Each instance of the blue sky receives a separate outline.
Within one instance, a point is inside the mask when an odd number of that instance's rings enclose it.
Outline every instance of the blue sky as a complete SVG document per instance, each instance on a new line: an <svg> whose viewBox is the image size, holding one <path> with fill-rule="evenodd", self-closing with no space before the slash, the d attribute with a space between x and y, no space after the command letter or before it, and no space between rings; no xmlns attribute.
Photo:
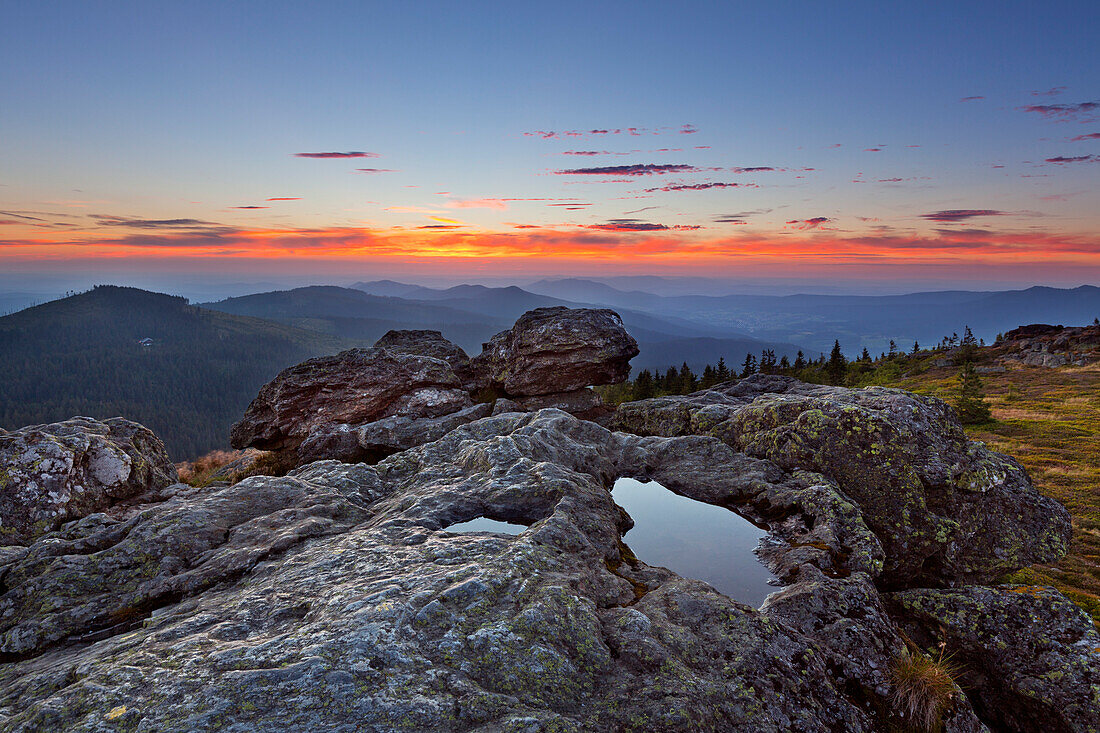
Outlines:
<svg viewBox="0 0 1100 733"><path fill-rule="evenodd" d="M560 3L553 6L497 3L60 3L10 7L0 37L0 209L0 260L13 268L75 269L122 258L148 268L249 266L279 272L304 266L447 271L752 273L888 279L962 267L979 279L1095 280L1100 264L1100 128L1099 3L1073 3ZM295 153L369 153L372 157L308 158ZM568 135L594 129L621 133Z"/></svg>

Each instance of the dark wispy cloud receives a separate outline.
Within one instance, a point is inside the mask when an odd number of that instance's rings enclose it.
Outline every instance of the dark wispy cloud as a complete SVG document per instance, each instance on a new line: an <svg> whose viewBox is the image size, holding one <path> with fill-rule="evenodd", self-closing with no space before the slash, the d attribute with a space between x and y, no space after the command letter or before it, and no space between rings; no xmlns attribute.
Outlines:
<svg viewBox="0 0 1100 733"><path fill-rule="evenodd" d="M336 159L359 158L376 158L381 156L375 153L360 151L349 151L347 152L306 152L292 154L296 157L315 159Z"/></svg>
<svg viewBox="0 0 1100 733"><path fill-rule="evenodd" d="M1082 141L1095 140L1100 140L1100 132L1095 132L1097 133L1092 133L1080 135L1071 138L1071 141L1078 142Z"/></svg>
<svg viewBox="0 0 1100 733"><path fill-rule="evenodd" d="M742 174L742 173L765 172L775 172L785 170L769 166L756 166L752 167L735 167L728 169L732 172Z"/></svg>
<svg viewBox="0 0 1100 733"><path fill-rule="evenodd" d="M569 151L563 151L561 155L580 156L588 156L611 155L616 155L622 153L615 153L611 151L591 151L571 150Z"/></svg>
<svg viewBox="0 0 1100 733"><path fill-rule="evenodd" d="M1093 121L1100 110L1100 101L1090 101L1081 103L1065 104L1048 104L1026 105L1020 108L1024 111L1039 114L1045 118L1060 121L1078 120L1083 121Z"/></svg>
<svg viewBox="0 0 1100 733"><path fill-rule="evenodd" d="M699 130L690 124L686 124L678 127L663 126L655 128L634 127L612 128L597 128L585 130L550 131L540 130L524 132L523 136L545 139L556 139L594 137L599 137L613 135L627 135L632 136L674 134L694 134Z"/></svg>
<svg viewBox="0 0 1100 733"><path fill-rule="evenodd" d="M786 224L800 230L818 229L822 227L833 220L832 218L821 216L811 218L802 220L788 220Z"/></svg>
<svg viewBox="0 0 1100 733"><path fill-rule="evenodd" d="M90 215L92 219L102 226L110 226L149 230L162 229L172 230L177 229L189 229L215 227L220 227L221 225L211 222L189 218L156 220L108 215Z"/></svg>
<svg viewBox="0 0 1100 733"><path fill-rule="evenodd" d="M274 197L266 199L266 201L292 201L301 200L301 197Z"/></svg>
<svg viewBox="0 0 1100 733"><path fill-rule="evenodd" d="M364 173L368 174L388 172L396 172L391 169L365 168L358 168L353 172L360 173Z"/></svg>
<svg viewBox="0 0 1100 733"><path fill-rule="evenodd" d="M964 210L944 210L923 214L920 216L928 221L942 222L954 222L965 221L977 217L1000 216L1005 215L1009 212L991 210L962 209Z"/></svg>
<svg viewBox="0 0 1100 733"><path fill-rule="evenodd" d="M985 99L985 97L981 95L974 95L970 96L967 96L960 99L961 102L976 101Z"/></svg>
<svg viewBox="0 0 1100 733"><path fill-rule="evenodd" d="M654 192L661 191L665 192L678 191L698 191L712 189L735 188L758 188L757 184L747 183L710 182L708 183L686 184L670 184L662 187L645 189L646 192Z"/></svg>
<svg viewBox="0 0 1100 733"><path fill-rule="evenodd" d="M1045 91L1034 90L1030 92L1031 96L1042 97L1050 97L1057 96L1063 93L1068 88L1065 86L1057 86Z"/></svg>
<svg viewBox="0 0 1100 733"><path fill-rule="evenodd" d="M47 221L41 218L18 213L16 212L0 211L0 215L11 216L20 219L32 221Z"/></svg>
<svg viewBox="0 0 1100 733"><path fill-rule="evenodd" d="M661 175L675 173L696 172L698 168L684 164L633 164L617 166L606 166L560 170L554 173L561 175L595 175L630 176Z"/></svg>
<svg viewBox="0 0 1100 733"><path fill-rule="evenodd" d="M670 226L663 224L647 222L635 219L622 218L620 219L612 219L604 223L589 225L580 225L582 228L614 232L641 232L682 230L697 230L703 228L698 225L676 225Z"/></svg>
<svg viewBox="0 0 1100 733"><path fill-rule="evenodd" d="M1045 162L1057 164L1077 163L1086 162L1100 162L1100 155L1082 155L1080 156L1058 156L1045 159Z"/></svg>
<svg viewBox="0 0 1100 733"><path fill-rule="evenodd" d="M713 220L717 223L738 224L748 224L747 220L753 216L771 213L772 209L762 209L738 212L730 214L720 215Z"/></svg>
<svg viewBox="0 0 1100 733"><path fill-rule="evenodd" d="M267 209L272 208L267 206L248 205L246 206L241 206L229 207L235 209L243 209L247 210L256 209Z"/></svg>
<svg viewBox="0 0 1100 733"><path fill-rule="evenodd" d="M882 152L883 148L879 147L871 147L873 148L867 148L863 150L866 152Z"/></svg>

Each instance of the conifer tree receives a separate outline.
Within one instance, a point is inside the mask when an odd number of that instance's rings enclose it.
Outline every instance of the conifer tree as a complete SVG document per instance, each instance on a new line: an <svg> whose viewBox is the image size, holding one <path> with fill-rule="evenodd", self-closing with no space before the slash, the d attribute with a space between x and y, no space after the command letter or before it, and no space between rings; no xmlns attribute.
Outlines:
<svg viewBox="0 0 1100 733"><path fill-rule="evenodd" d="M719 358L715 372L715 377L718 383L725 382L731 378L731 374L729 369L725 362L723 357Z"/></svg>
<svg viewBox="0 0 1100 733"><path fill-rule="evenodd" d="M966 360L961 369L959 375L959 385L956 406L960 421L965 425L979 424L989 421L991 417L990 407L985 400L984 392L980 378L972 362Z"/></svg>
<svg viewBox="0 0 1100 733"><path fill-rule="evenodd" d="M914 341L913 347L911 353L913 355L917 355L920 351L920 346L918 341Z"/></svg>
<svg viewBox="0 0 1100 733"><path fill-rule="evenodd" d="M633 399L638 400L650 398L656 396L656 390L652 373L647 369L639 373L633 384Z"/></svg>
<svg viewBox="0 0 1100 733"><path fill-rule="evenodd" d="M668 394L679 394L680 392L679 375L675 367L670 366L666 372L664 378L663 390Z"/></svg>
<svg viewBox="0 0 1100 733"><path fill-rule="evenodd" d="M847 361L842 352L838 340L835 340L829 359L826 365L825 370L831 384L835 385L839 385L843 384L846 374Z"/></svg>
<svg viewBox="0 0 1100 733"><path fill-rule="evenodd" d="M708 364L704 368L698 387L701 389L708 389L717 383L715 368Z"/></svg>
<svg viewBox="0 0 1100 733"><path fill-rule="evenodd" d="M889 351L887 355L888 359L894 359L898 354L897 345L895 340L891 339L889 343Z"/></svg>
<svg viewBox="0 0 1100 733"><path fill-rule="evenodd" d="M751 353L747 353L741 370L740 377L745 378L757 372L756 358Z"/></svg>
<svg viewBox="0 0 1100 733"><path fill-rule="evenodd" d="M790 362L787 356L783 355L779 362L779 366L781 370L785 372L789 370L791 366Z"/></svg>
<svg viewBox="0 0 1100 733"><path fill-rule="evenodd" d="M860 359L861 361L867 363L871 363L872 359L871 355L866 347L864 347Z"/></svg>
<svg viewBox="0 0 1100 733"><path fill-rule="evenodd" d="M695 391L697 382L696 376L685 361L682 364L679 374L679 394L687 394Z"/></svg>
<svg viewBox="0 0 1100 733"><path fill-rule="evenodd" d="M806 360L802 350L798 350L793 366L794 370L803 370L806 366Z"/></svg>

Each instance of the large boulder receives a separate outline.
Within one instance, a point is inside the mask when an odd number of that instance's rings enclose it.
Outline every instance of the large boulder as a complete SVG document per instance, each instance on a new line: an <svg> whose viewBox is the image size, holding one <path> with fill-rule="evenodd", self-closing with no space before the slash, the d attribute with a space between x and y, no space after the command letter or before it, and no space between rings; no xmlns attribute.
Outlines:
<svg viewBox="0 0 1100 733"><path fill-rule="evenodd" d="M394 416L419 417L437 417L472 406L470 397L448 363L439 359L378 348L360 348L309 360L284 370L261 389L231 433L231 444L236 448L254 447L264 450L294 450L315 431L339 424L359 425Z"/></svg>
<svg viewBox="0 0 1100 733"><path fill-rule="evenodd" d="M927 647L944 647L962 668L962 679L976 708L996 730L1094 733L1100 730L1100 637L1087 614L1052 588L1011 585L992 587L970 587L946 590L916 589L889 594L886 599L908 632Z"/></svg>
<svg viewBox="0 0 1100 733"><path fill-rule="evenodd" d="M164 487L177 480L177 474L163 443L150 431L141 425L121 418L100 421L85 417L76 417L62 422L25 427L14 431L0 431L0 545L25 543L67 521L80 518L146 491Z"/></svg>
<svg viewBox="0 0 1100 733"><path fill-rule="evenodd" d="M497 334L485 344L482 353L472 359L472 366L481 379L511 397L544 395L572 392L594 385L612 384L624 381L630 373L629 360L639 353L637 343L626 331L618 314L608 309L573 309L565 307L536 308L523 314L511 329Z"/></svg>
<svg viewBox="0 0 1100 733"><path fill-rule="evenodd" d="M893 587L985 582L1030 564L1054 561L1065 554L1071 531L1069 513L1058 503L1036 492L1023 468L1014 460L968 440L953 410L941 400L887 388L852 389L805 384L788 377L760 375L684 397L658 398L620 405L612 424L615 428L643 435L708 435L718 437L736 450L768 460L785 469L814 471L834 481L878 538L887 554L880 582Z"/></svg>
<svg viewBox="0 0 1100 733"><path fill-rule="evenodd" d="M375 347L384 348L392 352L430 357L442 360L448 363L465 388L471 390L477 388L469 357L460 347L443 337L440 331L432 330L390 330L374 343Z"/></svg>

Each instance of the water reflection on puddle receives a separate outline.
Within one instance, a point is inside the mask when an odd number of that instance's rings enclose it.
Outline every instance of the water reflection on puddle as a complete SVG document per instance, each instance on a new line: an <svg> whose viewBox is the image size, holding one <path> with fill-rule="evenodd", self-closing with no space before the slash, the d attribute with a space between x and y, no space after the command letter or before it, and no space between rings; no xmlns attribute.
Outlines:
<svg viewBox="0 0 1100 733"><path fill-rule="evenodd" d="M721 592L738 601L759 607L767 595L778 589L767 582L775 579L753 554L753 550L767 533L732 511L677 495L656 482L642 483L627 477L615 481L613 499L634 518L635 525L623 539L639 559L650 565L666 567L680 575L705 581Z"/></svg>
<svg viewBox="0 0 1100 733"><path fill-rule="evenodd" d="M513 535L517 535L527 528L525 525L515 524L494 520L484 517L479 517L469 521L451 525L445 528L448 532L462 533L467 532L489 532Z"/></svg>

